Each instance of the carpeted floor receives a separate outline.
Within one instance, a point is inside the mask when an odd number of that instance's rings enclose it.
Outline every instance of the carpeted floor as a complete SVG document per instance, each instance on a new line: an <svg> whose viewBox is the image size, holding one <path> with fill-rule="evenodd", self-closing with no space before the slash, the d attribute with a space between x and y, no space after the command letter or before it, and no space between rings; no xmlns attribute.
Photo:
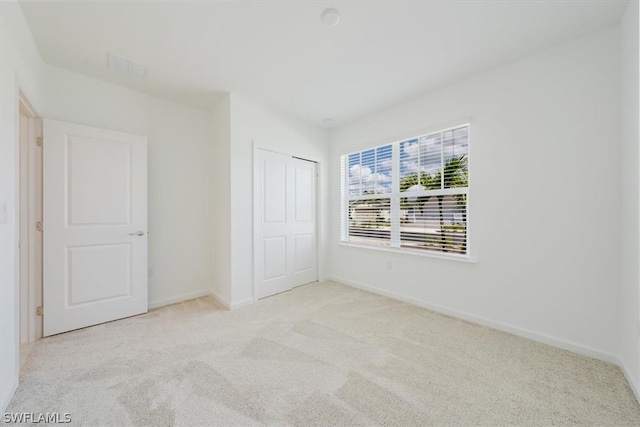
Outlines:
<svg viewBox="0 0 640 427"><path fill-rule="evenodd" d="M618 367L452 318L366 292L329 282L309 285L261 301L253 306L229 312L207 297L158 309L144 315L39 340L24 365L20 386L7 412L70 412L74 425L104 426L137 425L159 426L240 425L352 426L365 425L486 425L548 425L640 426L640 408Z"/></svg>

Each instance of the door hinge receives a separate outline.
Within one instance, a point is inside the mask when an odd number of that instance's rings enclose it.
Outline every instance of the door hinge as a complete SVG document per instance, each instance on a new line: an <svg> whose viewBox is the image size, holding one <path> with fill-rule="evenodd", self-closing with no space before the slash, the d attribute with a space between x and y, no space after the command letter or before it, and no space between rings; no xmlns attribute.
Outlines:
<svg viewBox="0 0 640 427"><path fill-rule="evenodd" d="M43 230L43 225L42 221L37 221L36 224L36 230L42 232Z"/></svg>
<svg viewBox="0 0 640 427"><path fill-rule="evenodd" d="M36 312L37 316L42 316L43 310L42 306L38 306L36 309Z"/></svg>
<svg viewBox="0 0 640 427"><path fill-rule="evenodd" d="M43 137L36 137L36 145L40 147L44 146L43 145Z"/></svg>

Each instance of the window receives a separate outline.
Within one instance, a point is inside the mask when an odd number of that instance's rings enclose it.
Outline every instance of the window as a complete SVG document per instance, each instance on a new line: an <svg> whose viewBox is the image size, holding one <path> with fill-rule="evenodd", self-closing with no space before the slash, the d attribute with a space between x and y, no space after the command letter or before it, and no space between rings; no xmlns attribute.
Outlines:
<svg viewBox="0 0 640 427"><path fill-rule="evenodd" d="M467 237L469 180L468 166L469 126L464 125L411 139L341 156L342 220L341 241L355 244L452 254L458 256L468 255Z"/></svg>

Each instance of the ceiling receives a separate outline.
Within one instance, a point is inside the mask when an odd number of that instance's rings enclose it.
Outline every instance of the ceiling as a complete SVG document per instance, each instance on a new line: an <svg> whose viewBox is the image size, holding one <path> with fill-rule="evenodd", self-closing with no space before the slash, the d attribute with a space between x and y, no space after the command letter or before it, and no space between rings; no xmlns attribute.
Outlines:
<svg viewBox="0 0 640 427"><path fill-rule="evenodd" d="M238 93L274 109L319 125L327 118L333 119L336 126L442 86L619 22L627 1L530 0L526 1L296 1L252 1L198 2L186 1L164 2L21 2L22 8L45 62L54 65L202 109L210 109L227 92ZM141 80L106 68L108 51L149 67L148 78ZM336 7L341 13L340 23L332 28L321 24L321 12L328 7Z"/></svg>

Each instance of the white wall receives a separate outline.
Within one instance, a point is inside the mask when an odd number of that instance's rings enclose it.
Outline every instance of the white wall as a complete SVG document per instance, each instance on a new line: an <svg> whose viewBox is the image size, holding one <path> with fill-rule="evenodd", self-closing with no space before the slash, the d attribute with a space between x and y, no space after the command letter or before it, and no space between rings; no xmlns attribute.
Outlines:
<svg viewBox="0 0 640 427"><path fill-rule="evenodd" d="M149 279L149 300L152 307L210 293L211 288L211 237L212 231L211 210L212 196L211 173L211 129L209 113L180 105L109 83L47 65L45 71L45 117L148 136L148 180L149 268L153 270L153 277Z"/></svg>
<svg viewBox="0 0 640 427"><path fill-rule="evenodd" d="M213 199L212 210L213 225L212 236L212 290L216 298L230 309L231 299L231 194L230 146L231 142L230 115L230 96L227 95L213 110L211 114L212 128L212 157L211 174Z"/></svg>
<svg viewBox="0 0 640 427"><path fill-rule="evenodd" d="M621 294L621 336L620 359L629 379L633 384L636 394L640 398L640 251L639 223L640 217L639 205L640 201L639 146L639 89L639 14L638 1L631 0L627 8L621 26L621 47L622 70L621 79L622 107L621 116L622 122L621 155L622 223Z"/></svg>
<svg viewBox="0 0 640 427"><path fill-rule="evenodd" d="M493 326L613 361L617 352L619 263L620 249L619 207L621 202L619 167L620 62L618 29L611 29L555 48L342 127L331 134L331 273L337 280L361 286ZM339 246L339 156L347 152L417 134L423 129L436 129L471 118L470 197L470 240L476 264ZM387 269L387 261L392 261L392 269Z"/></svg>
<svg viewBox="0 0 640 427"><path fill-rule="evenodd" d="M18 383L18 284L16 264L17 238L17 188L18 124L19 120L18 89L22 90L36 110L41 114L43 103L43 64L37 48L17 2L0 2L0 204L6 205L8 216L5 223L0 224L0 413L3 413Z"/></svg>
<svg viewBox="0 0 640 427"><path fill-rule="evenodd" d="M238 95L231 94L231 252L232 308L253 302L253 142L259 146L266 147L301 157L319 161L320 177L319 205L321 209L319 238L321 247L325 247L327 233L328 201L327 182L328 138L326 130L286 117L254 103ZM319 255L319 276L324 278L326 269L325 254L322 250Z"/></svg>
<svg viewBox="0 0 640 427"><path fill-rule="evenodd" d="M608 360L618 353L633 381L640 382L638 327L639 308L638 167L638 2L628 8L621 28L595 34L466 81L342 127L332 133L329 153L327 131L275 113L235 94L222 101L213 112L203 112L49 66L45 68L17 3L0 1L0 109L0 201L8 205L9 219L0 229L0 410L5 408L17 383L16 185L18 85L38 111L47 117L149 136L149 266L155 270L148 292L153 306L214 291L232 307L253 301L252 218L253 144L320 160L321 241L320 278L329 274L335 278ZM477 265L339 246L339 154L387 141L472 118L472 192L470 200L472 249ZM620 59L624 78L619 88Z"/></svg>

